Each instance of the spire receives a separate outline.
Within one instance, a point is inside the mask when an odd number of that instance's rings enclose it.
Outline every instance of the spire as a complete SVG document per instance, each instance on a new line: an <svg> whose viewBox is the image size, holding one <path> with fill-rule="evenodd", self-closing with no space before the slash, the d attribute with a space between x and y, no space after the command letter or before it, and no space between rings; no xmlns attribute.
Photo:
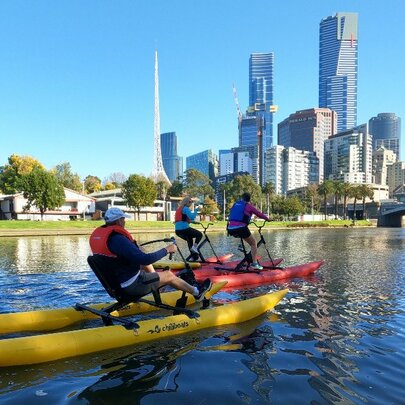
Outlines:
<svg viewBox="0 0 405 405"><path fill-rule="evenodd" d="M171 183L164 169L162 159L160 139L160 118L159 95L159 89L158 66L158 55L156 50L155 53L155 80L154 119L154 157L152 177L155 183L160 181L164 181L171 185Z"/></svg>

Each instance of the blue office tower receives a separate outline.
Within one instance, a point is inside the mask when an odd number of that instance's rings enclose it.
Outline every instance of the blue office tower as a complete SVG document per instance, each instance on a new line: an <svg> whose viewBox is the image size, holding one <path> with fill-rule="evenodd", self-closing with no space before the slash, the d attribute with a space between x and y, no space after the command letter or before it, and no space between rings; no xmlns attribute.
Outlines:
<svg viewBox="0 0 405 405"><path fill-rule="evenodd" d="M193 169L197 170L205 175L210 178L213 182L218 173L218 158L216 154L210 149L187 157L186 160L186 170Z"/></svg>
<svg viewBox="0 0 405 405"><path fill-rule="evenodd" d="M401 130L401 119L394 113L379 113L376 117L372 117L369 121L369 132L373 137L373 149L374 151L382 147L392 150L396 155L397 162L400 160L400 152Z"/></svg>
<svg viewBox="0 0 405 405"><path fill-rule="evenodd" d="M162 133L160 136L160 142L163 166L166 173L170 181L172 182L182 176L183 170L183 164L182 158L177 155L177 137L175 132L169 132L167 133Z"/></svg>
<svg viewBox="0 0 405 405"><path fill-rule="evenodd" d="M263 137L263 146L264 150L273 145L273 115L271 109L274 100L273 91L274 53L254 53L250 55L249 64L249 106L247 115L258 117L257 123ZM243 141L239 146L246 146Z"/></svg>
<svg viewBox="0 0 405 405"><path fill-rule="evenodd" d="M358 13L337 13L336 15L325 18L320 22L319 59L319 107L324 108L328 108L336 112L338 116L338 121L337 132L341 132L352 128L357 125L357 92L358 70Z"/></svg>

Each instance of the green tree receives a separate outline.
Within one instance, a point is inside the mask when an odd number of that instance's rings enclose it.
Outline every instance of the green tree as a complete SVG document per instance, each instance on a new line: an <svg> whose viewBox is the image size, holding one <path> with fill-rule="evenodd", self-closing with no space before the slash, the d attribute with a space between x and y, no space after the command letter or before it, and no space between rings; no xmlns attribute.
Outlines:
<svg viewBox="0 0 405 405"><path fill-rule="evenodd" d="M267 182L262 188L263 195L264 193L266 197L266 204L267 216L271 215L270 214L271 208L271 198L272 196L275 192L275 187L272 182Z"/></svg>
<svg viewBox="0 0 405 405"><path fill-rule="evenodd" d="M341 181L337 181L337 180L332 182L333 186L334 200L334 211L335 219L337 219L338 215L338 204L340 199L343 194L344 187L344 183Z"/></svg>
<svg viewBox="0 0 405 405"><path fill-rule="evenodd" d="M353 223L354 225L357 218L356 217L356 205L358 200L361 200L362 196L362 189L361 184L355 184L357 185L352 185L351 189L350 187L350 192L349 197L354 199L353 206Z"/></svg>
<svg viewBox="0 0 405 405"><path fill-rule="evenodd" d="M169 185L166 181L160 180L155 184L157 194L157 198L162 199L160 200L165 200L167 195L168 195Z"/></svg>
<svg viewBox="0 0 405 405"><path fill-rule="evenodd" d="M84 184L85 192L89 194L94 192L98 192L102 189L102 185L101 180L97 176L89 175L84 179Z"/></svg>
<svg viewBox="0 0 405 405"><path fill-rule="evenodd" d="M205 175L199 171L195 169L188 169L185 173L185 178L183 183L184 189L183 187L184 192L193 197L198 197L203 200L204 200L206 196L214 197L214 190L211 185L211 181L208 176Z"/></svg>
<svg viewBox="0 0 405 405"><path fill-rule="evenodd" d="M321 201L320 197L318 193L318 185L316 184L310 184L306 186L304 200L305 207L305 211L313 215L315 211L316 212L319 212Z"/></svg>
<svg viewBox="0 0 405 405"><path fill-rule="evenodd" d="M174 197L180 197L184 194L183 189L183 184L181 180L179 178L178 180L174 180L168 190L168 195Z"/></svg>
<svg viewBox="0 0 405 405"><path fill-rule="evenodd" d="M133 208L137 210L139 221L141 207L148 206L153 206L155 200L157 196L156 188L153 180L142 175L132 174L128 178L122 185L122 189L123 197L126 201L128 206Z"/></svg>
<svg viewBox="0 0 405 405"><path fill-rule="evenodd" d="M366 203L366 198L369 198L371 200L375 199L374 198L374 191L372 187L368 184L361 184L359 188L359 194L361 195L362 201L363 215L363 219L367 219L365 201Z"/></svg>
<svg viewBox="0 0 405 405"><path fill-rule="evenodd" d="M70 163L65 162L60 164L55 166L55 167L52 171L55 175L59 183L60 183L65 187L78 192L81 193L83 192L83 185L78 174L72 172Z"/></svg>
<svg viewBox="0 0 405 405"><path fill-rule="evenodd" d="M288 197L283 201L284 205L283 211L287 216L289 220L291 217L295 217L302 213L304 211L304 207L299 197L297 196L291 196L293 197Z"/></svg>
<svg viewBox="0 0 405 405"><path fill-rule="evenodd" d="M60 207L65 202L65 197L63 185L59 183L59 182L54 174L38 167L35 167L30 173L22 177L21 182L24 198L28 199L24 209L28 210L33 206L38 208L41 214L41 220L43 220L43 216L46 211L50 209L54 209Z"/></svg>
<svg viewBox="0 0 405 405"><path fill-rule="evenodd" d="M212 199L208 197L206 197L202 208L200 212L201 215L207 215L211 216L212 215L216 215L219 213L219 209L215 201Z"/></svg>
<svg viewBox="0 0 405 405"><path fill-rule="evenodd" d="M21 156L14 154L8 158L8 164L0 167L0 190L5 194L14 194L17 192L22 191L21 184L21 180L23 176L27 175L35 168L40 168L44 170L44 166L37 160L29 156Z"/></svg>
<svg viewBox="0 0 405 405"><path fill-rule="evenodd" d="M318 194L322 196L323 197L324 205L324 209L325 221L327 218L327 200L328 196L332 195L333 191L333 182L330 180L324 180L324 182L318 186Z"/></svg>
<svg viewBox="0 0 405 405"><path fill-rule="evenodd" d="M227 197L227 201L232 205L236 201L240 199L243 193L248 192L251 196L251 200L252 204L257 205L261 202L262 191L260 185L257 184L250 175L239 175L234 178L229 184L229 186L226 192Z"/></svg>

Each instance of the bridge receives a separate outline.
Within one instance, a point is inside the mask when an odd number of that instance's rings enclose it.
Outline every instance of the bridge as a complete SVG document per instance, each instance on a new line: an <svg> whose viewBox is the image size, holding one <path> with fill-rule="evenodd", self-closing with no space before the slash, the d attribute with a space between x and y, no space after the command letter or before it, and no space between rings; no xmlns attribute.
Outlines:
<svg viewBox="0 0 405 405"><path fill-rule="evenodd" d="M381 203L377 225L381 227L405 227L405 203L392 201L390 202L385 202Z"/></svg>

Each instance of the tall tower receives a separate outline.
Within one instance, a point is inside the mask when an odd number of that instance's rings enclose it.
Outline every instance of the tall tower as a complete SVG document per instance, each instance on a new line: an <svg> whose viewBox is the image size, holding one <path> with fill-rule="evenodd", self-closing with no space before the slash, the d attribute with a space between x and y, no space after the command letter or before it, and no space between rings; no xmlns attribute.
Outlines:
<svg viewBox="0 0 405 405"><path fill-rule="evenodd" d="M401 119L394 113L379 113L376 117L372 117L369 121L369 132L373 137L373 149L374 151L382 147L386 149L392 150L396 155L397 161L401 160L400 159L401 125Z"/></svg>
<svg viewBox="0 0 405 405"><path fill-rule="evenodd" d="M158 66L158 58L157 51L155 51L155 88L154 111L154 161L153 166L152 177L155 183L160 181L164 181L170 185L172 185L164 169L162 159L160 139L160 118L159 95L159 89Z"/></svg>
<svg viewBox="0 0 405 405"><path fill-rule="evenodd" d="M320 22L319 55L319 107L324 108L329 108L337 113L338 117L338 125L337 132L340 132L351 129L357 125L357 87L358 65L358 13L337 13L336 15L325 18Z"/></svg>

